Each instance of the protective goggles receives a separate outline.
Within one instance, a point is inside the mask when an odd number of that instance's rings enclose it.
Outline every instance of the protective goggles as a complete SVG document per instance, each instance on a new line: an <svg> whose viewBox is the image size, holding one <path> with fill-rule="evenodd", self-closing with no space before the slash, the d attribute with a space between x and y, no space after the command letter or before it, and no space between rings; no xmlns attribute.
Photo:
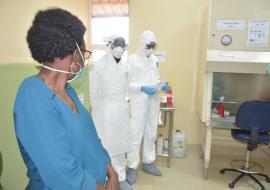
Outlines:
<svg viewBox="0 0 270 190"><path fill-rule="evenodd" d="M125 39L121 37L117 37L119 38L115 38L111 43L111 47L112 49L118 47L120 47L124 49L128 46L127 45L125 42Z"/></svg>
<svg viewBox="0 0 270 190"><path fill-rule="evenodd" d="M148 44L146 44L145 49L155 49L157 47L157 43L155 42L151 42Z"/></svg>

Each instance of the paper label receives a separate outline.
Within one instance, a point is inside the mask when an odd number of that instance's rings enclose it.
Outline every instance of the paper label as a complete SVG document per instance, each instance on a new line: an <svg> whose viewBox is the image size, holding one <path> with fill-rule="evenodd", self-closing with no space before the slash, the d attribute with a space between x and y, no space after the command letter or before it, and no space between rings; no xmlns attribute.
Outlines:
<svg viewBox="0 0 270 190"><path fill-rule="evenodd" d="M245 22L244 20L218 20L217 23L217 29L220 30L244 30Z"/></svg>
<svg viewBox="0 0 270 190"><path fill-rule="evenodd" d="M252 20L249 22L248 33L248 38L247 45L250 46L259 46L263 47L268 46L268 25L269 21L265 19L261 19L259 20Z"/></svg>

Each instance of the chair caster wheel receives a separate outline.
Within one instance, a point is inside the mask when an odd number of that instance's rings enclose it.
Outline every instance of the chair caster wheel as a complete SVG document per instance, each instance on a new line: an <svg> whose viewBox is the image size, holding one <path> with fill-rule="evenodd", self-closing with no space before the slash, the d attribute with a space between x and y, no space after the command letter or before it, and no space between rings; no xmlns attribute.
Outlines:
<svg viewBox="0 0 270 190"><path fill-rule="evenodd" d="M231 183L230 182L228 186L230 186L228 187L232 189L233 187L234 189L235 184Z"/></svg>
<svg viewBox="0 0 270 190"><path fill-rule="evenodd" d="M220 171L220 174L224 174L225 172L222 168Z"/></svg>

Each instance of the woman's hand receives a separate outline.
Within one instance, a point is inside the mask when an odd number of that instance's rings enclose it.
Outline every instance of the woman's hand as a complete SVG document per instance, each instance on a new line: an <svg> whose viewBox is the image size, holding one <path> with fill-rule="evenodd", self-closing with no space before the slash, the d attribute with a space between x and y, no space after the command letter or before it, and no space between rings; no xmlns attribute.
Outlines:
<svg viewBox="0 0 270 190"><path fill-rule="evenodd" d="M106 190L106 188L100 184L101 183L96 182L96 190Z"/></svg>
<svg viewBox="0 0 270 190"><path fill-rule="evenodd" d="M119 182L117 173L115 171L111 165L108 165L107 170L108 175L108 179L106 185L106 190L120 190Z"/></svg>

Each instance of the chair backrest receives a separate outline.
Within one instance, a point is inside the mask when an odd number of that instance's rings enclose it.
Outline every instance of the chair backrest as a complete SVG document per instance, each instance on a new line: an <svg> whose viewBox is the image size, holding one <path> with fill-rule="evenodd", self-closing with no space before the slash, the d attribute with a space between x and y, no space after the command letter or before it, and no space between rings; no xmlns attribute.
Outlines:
<svg viewBox="0 0 270 190"><path fill-rule="evenodd" d="M263 132L269 132L270 130L270 102L262 101L247 101L249 102L244 102L239 108L236 115L236 124L239 128L248 130L252 131Z"/></svg>

